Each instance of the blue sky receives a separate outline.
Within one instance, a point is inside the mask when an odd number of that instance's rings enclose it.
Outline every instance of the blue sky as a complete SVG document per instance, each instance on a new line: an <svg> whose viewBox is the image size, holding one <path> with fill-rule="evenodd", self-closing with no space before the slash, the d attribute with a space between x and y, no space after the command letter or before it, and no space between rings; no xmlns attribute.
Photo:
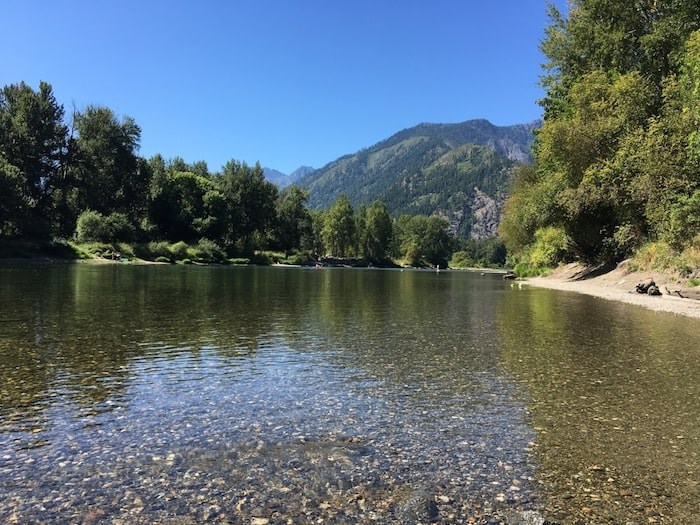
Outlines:
<svg viewBox="0 0 700 525"><path fill-rule="evenodd" d="M422 122L449 123L484 117L498 126L528 122L541 117L539 80L543 58L538 47L547 24L546 0L112 0L2 0L3 30L0 34L0 85L25 81L36 89L40 80L48 81L68 113L91 104L106 106L118 114L133 117L142 129L140 155L180 156L190 162L204 159L215 172L230 158L289 172L302 165L320 167L340 156L368 147L400 130ZM553 3L564 10L567 1L557 0Z"/></svg>

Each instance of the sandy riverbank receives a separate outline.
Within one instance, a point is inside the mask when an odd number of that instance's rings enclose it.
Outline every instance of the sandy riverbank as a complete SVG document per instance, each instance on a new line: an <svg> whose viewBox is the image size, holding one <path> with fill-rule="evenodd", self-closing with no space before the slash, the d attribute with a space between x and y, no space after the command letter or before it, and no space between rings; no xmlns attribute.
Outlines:
<svg viewBox="0 0 700 525"><path fill-rule="evenodd" d="M668 291L673 292L680 287L667 276L653 272L629 272L623 263L614 270L599 276L581 280L571 280L575 275L581 271L581 266L573 264L558 269L549 276L526 279L523 284L558 290L570 291L590 295L608 300L612 300L640 306L657 311L667 312L700 319L700 300L669 295ZM635 285L648 277L652 277L664 294L660 296L649 296L635 292Z"/></svg>

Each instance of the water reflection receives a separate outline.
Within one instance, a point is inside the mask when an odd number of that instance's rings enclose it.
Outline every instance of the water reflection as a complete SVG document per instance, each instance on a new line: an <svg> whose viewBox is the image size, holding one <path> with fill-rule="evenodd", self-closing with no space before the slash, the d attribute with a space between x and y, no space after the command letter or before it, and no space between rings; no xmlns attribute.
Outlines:
<svg viewBox="0 0 700 525"><path fill-rule="evenodd" d="M700 348L696 321L618 304L585 296L541 290L524 290L510 301L501 303L500 330L504 344L504 357L510 370L523 381L532 397L532 422L538 432L536 453L540 463L540 476L549 494L550 515L564 523L584 522L693 523L700 514L700 496L698 471L700 450L700 424L696 402L700 393Z"/></svg>

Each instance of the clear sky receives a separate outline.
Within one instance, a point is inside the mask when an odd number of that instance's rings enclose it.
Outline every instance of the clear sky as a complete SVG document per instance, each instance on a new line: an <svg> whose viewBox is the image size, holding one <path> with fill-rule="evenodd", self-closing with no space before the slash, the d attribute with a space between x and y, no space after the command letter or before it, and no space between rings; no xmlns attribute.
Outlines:
<svg viewBox="0 0 700 525"><path fill-rule="evenodd" d="M0 33L0 86L24 81L36 89L40 80L48 81L68 113L91 104L106 106L119 115L132 116L142 129L140 154L147 157L159 152L167 159L178 155L189 162L203 160L216 172L229 158L290 172L303 164L319 168L338 157L372 145L402 129L424 122L450 123L483 117L498 125L525 123L541 117L539 79L544 58L538 50L547 23L546 0L47 0L2 0L3 29ZM563 10L566 0L554 1Z"/></svg>

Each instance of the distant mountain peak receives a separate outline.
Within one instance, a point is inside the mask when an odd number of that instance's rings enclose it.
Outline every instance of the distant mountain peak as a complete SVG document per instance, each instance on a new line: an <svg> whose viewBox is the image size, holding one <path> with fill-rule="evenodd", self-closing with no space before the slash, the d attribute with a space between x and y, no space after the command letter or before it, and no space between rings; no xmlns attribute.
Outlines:
<svg viewBox="0 0 700 525"><path fill-rule="evenodd" d="M295 170L290 174L286 174L278 170L267 167L263 168L263 174L267 180L276 184L281 188L285 187L292 184L302 177L309 174L314 171L314 168L307 166L301 166Z"/></svg>

